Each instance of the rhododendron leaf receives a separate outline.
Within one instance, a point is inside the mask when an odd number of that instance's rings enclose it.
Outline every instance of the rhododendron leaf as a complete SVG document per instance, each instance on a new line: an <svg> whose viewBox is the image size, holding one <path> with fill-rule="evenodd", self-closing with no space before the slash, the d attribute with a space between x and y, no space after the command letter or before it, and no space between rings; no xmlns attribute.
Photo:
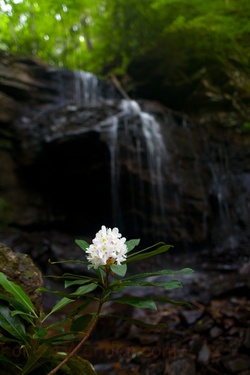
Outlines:
<svg viewBox="0 0 250 375"><path fill-rule="evenodd" d="M153 297L154 301L160 302L169 303L176 306L186 305L191 308L192 307L191 304L185 301L177 301L170 299L166 297L156 296L157 297Z"/></svg>
<svg viewBox="0 0 250 375"><path fill-rule="evenodd" d="M71 331L78 332L83 332L87 327L93 318L95 316L91 314L85 314L83 315L82 315L75 320L74 321L70 327Z"/></svg>
<svg viewBox="0 0 250 375"><path fill-rule="evenodd" d="M126 263L151 257L164 252L168 251L172 246L173 245L164 245L150 252L146 252L136 255L137 254L133 255L133 253L126 261Z"/></svg>
<svg viewBox="0 0 250 375"><path fill-rule="evenodd" d="M124 287L143 286L162 287L166 289L169 289L182 288L182 285L180 281L178 280L171 280L163 282L156 282L138 281L125 281L121 280L121 286Z"/></svg>
<svg viewBox="0 0 250 375"><path fill-rule="evenodd" d="M136 279L140 279L155 276L173 276L179 274L190 274L194 272L192 269L188 268L183 268L185 269L177 270L162 270L154 272L150 272L139 274L134 275L124 279L123 281L133 280Z"/></svg>
<svg viewBox="0 0 250 375"><path fill-rule="evenodd" d="M28 374L29 373L36 368L41 366L41 364L39 360L45 353L49 348L49 346L45 344L43 344L33 351L31 356L29 357L27 362L22 370L22 375Z"/></svg>
<svg viewBox="0 0 250 375"><path fill-rule="evenodd" d="M61 309L61 308L74 301L73 299L70 299L66 297L63 298L57 302L50 312L44 317L43 322L52 314L57 311Z"/></svg>
<svg viewBox="0 0 250 375"><path fill-rule="evenodd" d="M86 241L82 240L77 240L76 238L75 242L82 250L86 251L86 250L89 246L89 245Z"/></svg>
<svg viewBox="0 0 250 375"><path fill-rule="evenodd" d="M111 298L108 300L122 304L126 304L131 305L135 307L142 308L146 308L150 309L157 310L157 307L153 299L149 299L138 297L121 297L117 298Z"/></svg>
<svg viewBox="0 0 250 375"><path fill-rule="evenodd" d="M65 288L68 288L69 286L76 285L83 285L87 283L89 283L90 279L88 278L87 278L83 280L72 280L74 281L69 280L65 280L65 285L64 283Z"/></svg>
<svg viewBox="0 0 250 375"><path fill-rule="evenodd" d="M125 276L125 275L127 271L127 266L126 264L123 264L119 265L111 265L110 267L113 272L119 276Z"/></svg>
<svg viewBox="0 0 250 375"><path fill-rule="evenodd" d="M127 247L128 250L126 251L129 252L132 250L139 244L140 240L141 239L132 239L125 242L125 243Z"/></svg>
<svg viewBox="0 0 250 375"><path fill-rule="evenodd" d="M96 283L90 283L90 284L79 287L76 291L70 294L72 296L80 296L88 293L91 292L97 288L98 284Z"/></svg>
<svg viewBox="0 0 250 375"><path fill-rule="evenodd" d="M26 342L27 337L26 336L26 332L25 327L22 320L17 316L12 316L9 307L6 306L2 304L0 304L0 327L1 327L10 334L19 340L23 343Z"/></svg>
<svg viewBox="0 0 250 375"><path fill-rule="evenodd" d="M4 273L0 272L0 285L8 292L12 294L14 298L25 306L32 314L36 316L34 306L30 298L29 297L20 286L9 280L8 279Z"/></svg>

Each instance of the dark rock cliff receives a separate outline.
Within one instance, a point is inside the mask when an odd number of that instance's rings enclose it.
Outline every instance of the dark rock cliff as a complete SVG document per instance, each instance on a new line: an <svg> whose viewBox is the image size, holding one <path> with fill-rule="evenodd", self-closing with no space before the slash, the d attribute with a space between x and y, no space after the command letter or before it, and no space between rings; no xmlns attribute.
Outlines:
<svg viewBox="0 0 250 375"><path fill-rule="evenodd" d="M74 236L80 233L82 237L92 237L102 224L109 226L117 226L127 238L139 237L148 242L163 240L173 243L176 247L192 249L221 247L231 249L248 249L250 214L250 133L240 133L212 124L202 126L186 119L156 102L141 100L137 103L122 100L111 85L80 73L56 69L33 59L24 59L2 55L0 59L0 124L0 209L1 241L13 245L17 244L19 251L27 251L29 245L22 247L19 243L36 238L35 250L42 257L44 247L53 254L49 242L56 232ZM22 242L18 238L26 236Z"/></svg>

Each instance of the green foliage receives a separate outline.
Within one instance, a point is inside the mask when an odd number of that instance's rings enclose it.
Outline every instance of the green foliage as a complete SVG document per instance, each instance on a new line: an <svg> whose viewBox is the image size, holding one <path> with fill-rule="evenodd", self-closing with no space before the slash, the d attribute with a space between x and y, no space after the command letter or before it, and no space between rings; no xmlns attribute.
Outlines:
<svg viewBox="0 0 250 375"><path fill-rule="evenodd" d="M142 1L134 0L60 0L55 2L51 0L46 0L39 2L32 0L15 1L11 0L3 0L0 15L0 48L22 55L34 55L53 64L70 68L90 70L97 73L105 69L123 73L131 61L139 56L143 56L148 51L158 50L159 57L172 57L178 68L185 66L187 56L200 60L213 59L224 63L230 58L247 68L249 63L250 51L248 47L250 42L250 2L246 0L217 0L205 2L201 0L146 0ZM161 63L168 64L167 59Z"/></svg>
<svg viewBox="0 0 250 375"><path fill-rule="evenodd" d="M88 338L95 326L98 320L117 316L109 314L102 314L102 306L108 302L130 305L135 307L156 310L158 302L179 305L186 303L182 301L173 301L166 297L155 294L151 297L121 296L120 292L127 288L136 287L155 287L168 290L182 287L180 281L171 279L164 279L180 274L189 274L194 272L188 268L179 271L165 270L144 273L125 277L128 263L140 260L160 254L172 247L161 242L148 248L133 252L134 247L138 245L139 240L130 240L124 245L128 255L121 264L116 264L110 257L105 264L92 269L98 277L70 274L65 274L58 277L65 280L65 289L70 287L71 291L67 293L59 291L50 291L43 287L38 290L62 296L55 304L47 315L36 311L29 297L20 286L11 281L0 271L0 284L8 294L0 294L0 329L1 333L0 340L11 347L13 343L19 346L21 355L18 362L9 355L2 356L1 359L6 365L11 373L12 369L15 374L25 375L34 373L42 366L47 369L48 374L52 375L60 369L67 373L78 373L79 366L87 366L89 373L95 374L94 370L88 362L79 362L75 354ZM79 298L84 299L82 303L65 318L46 326L45 323L48 317ZM122 251L119 242L126 239L113 238L115 231L109 239L103 238L97 238L102 247L102 251ZM56 351L58 346L74 342L80 333L83 337L68 356L60 356ZM145 328L151 328L155 327L162 328L163 324L149 324L139 320L119 315L117 318L125 320L132 324ZM94 300L98 305L97 311L93 313L86 313L85 308ZM85 252L89 247L88 242L81 240L75 241ZM152 276L161 276L161 282L151 280ZM69 331L65 333L65 323L69 323ZM78 260L79 265L89 263ZM52 327L57 333L51 334ZM93 251L99 253L96 246Z"/></svg>

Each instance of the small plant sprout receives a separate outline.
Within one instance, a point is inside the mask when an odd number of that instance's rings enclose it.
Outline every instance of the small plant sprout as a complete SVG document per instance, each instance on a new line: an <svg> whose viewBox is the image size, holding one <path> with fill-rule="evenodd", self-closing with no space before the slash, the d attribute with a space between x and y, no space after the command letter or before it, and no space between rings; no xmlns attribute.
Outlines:
<svg viewBox="0 0 250 375"><path fill-rule="evenodd" d="M140 239L127 240L123 237L117 228L107 228L103 225L97 233L91 244L77 238L76 243L83 251L83 260L65 261L83 265L82 274L66 273L58 277L64 280L65 291L52 291L41 287L40 291L54 294L61 297L46 316L42 311L36 311L30 299L20 286L8 280L4 274L0 272L0 284L6 292L0 295L0 339L7 347L11 348L13 343L19 347L21 355L17 358L11 358L11 351L7 350L5 355L1 355L1 360L5 363L11 374L24 375L37 373L38 368L46 368L47 375L52 375L66 368L70 369L70 365L82 346L87 342L99 319L117 316L105 313L103 305L108 302L130 305L138 308L157 309L157 302L181 305L187 303L182 301L175 301L156 293L151 298L120 293L129 287L159 287L168 290L182 287L179 280L171 279L177 274L189 274L193 272L189 267L178 271L168 270L141 273L126 277L128 263L137 261L142 262L146 259L168 251L172 246L161 242L141 250L135 251L134 248L139 245ZM66 318L46 325L47 318L74 301L78 301L78 308L73 308ZM133 324L146 328L163 327L163 324L152 325L136 319L118 315L117 318L125 320ZM72 342L74 346L66 355L58 355L58 347L72 347ZM86 311L86 307L93 302L98 306L93 314ZM91 275L85 276L84 267L91 271ZM89 363L90 373L95 374L94 370ZM65 333L65 322L69 328ZM52 329L57 332L56 334L52 334ZM66 292L69 287L72 292ZM61 262L51 262L52 264Z"/></svg>

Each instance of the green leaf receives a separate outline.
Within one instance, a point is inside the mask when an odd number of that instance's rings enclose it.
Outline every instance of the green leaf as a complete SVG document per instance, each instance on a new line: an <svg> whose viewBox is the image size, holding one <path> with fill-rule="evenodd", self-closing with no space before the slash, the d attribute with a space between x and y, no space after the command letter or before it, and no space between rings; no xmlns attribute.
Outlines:
<svg viewBox="0 0 250 375"><path fill-rule="evenodd" d="M97 288L98 284L96 283L90 283L90 284L83 286L79 287L76 291L70 294L72 296L81 296L90 292L91 292Z"/></svg>
<svg viewBox="0 0 250 375"><path fill-rule="evenodd" d="M65 345L66 342L69 342L76 339L76 334L74 333L61 333L63 334L55 335L54 335L48 338L46 338L42 341L45 343L50 343L54 345Z"/></svg>
<svg viewBox="0 0 250 375"><path fill-rule="evenodd" d="M75 280L71 281L69 280L65 280L65 288L67 288L73 285L82 285L88 283L90 280L90 278L86 278L85 280ZM93 280L92 278L91 280Z"/></svg>
<svg viewBox="0 0 250 375"><path fill-rule="evenodd" d="M51 328L55 329L64 333L65 331L65 326L62 326L62 324L68 323L70 319L68 316L67 318L65 318L59 321L57 321L48 326L47 325L47 329L51 329Z"/></svg>
<svg viewBox="0 0 250 375"><path fill-rule="evenodd" d="M21 303L15 299L6 295L2 294L0 294L0 301L3 300L8 302L10 306L14 307L15 310L10 313L13 315L18 314L23 316L23 318L27 320L29 323L34 324L34 316L31 316L29 310Z"/></svg>
<svg viewBox="0 0 250 375"><path fill-rule="evenodd" d="M57 311L61 309L61 308L74 301L73 299L70 299L66 297L63 298L57 302L50 312L44 317L43 322L52 314Z"/></svg>
<svg viewBox="0 0 250 375"><path fill-rule="evenodd" d="M148 250L158 247L161 245L165 245L165 243L163 242L159 242L157 243L152 245L148 247L135 252L132 252L134 253L128 255L128 258L132 257L141 253L148 252Z"/></svg>
<svg viewBox="0 0 250 375"><path fill-rule="evenodd" d="M117 285L117 289L119 292L119 288L122 287L144 286L162 287L166 289L170 289L181 288L182 286L182 285L179 280L172 280L164 282L143 282L145 281L138 282L126 281L120 280L121 284L119 284Z"/></svg>
<svg viewBox="0 0 250 375"><path fill-rule="evenodd" d="M139 244L140 240L141 239L132 239L130 240L125 242L125 243L127 247L127 252L130 252L132 250Z"/></svg>
<svg viewBox="0 0 250 375"><path fill-rule="evenodd" d="M127 266L125 262L124 264L118 265L111 265L110 267L113 272L119 276L125 276L125 275L127 271Z"/></svg>
<svg viewBox="0 0 250 375"><path fill-rule="evenodd" d="M91 321L93 319L94 315L92 314L85 314L75 319L70 328L71 331L80 332L84 332L84 331Z"/></svg>
<svg viewBox="0 0 250 375"><path fill-rule="evenodd" d="M27 339L25 327L23 323L19 317L17 316L12 316L9 307L6 306L0 303L0 326L6 331L19 340L23 343L26 343L26 339Z"/></svg>
<svg viewBox="0 0 250 375"><path fill-rule="evenodd" d="M14 315L18 315L22 317L24 319L29 323L34 326L35 322L34 324L34 317L30 316L30 314L29 313L25 313L21 311L15 310L13 311L11 311L11 315L14 316Z"/></svg>
<svg viewBox="0 0 250 375"><path fill-rule="evenodd" d="M28 296L20 286L8 280L4 273L0 272L0 284L6 291L10 293L15 297L17 301L21 302L33 315L37 317L36 313L35 312L34 306L32 302Z"/></svg>
<svg viewBox="0 0 250 375"><path fill-rule="evenodd" d="M42 343L34 352L33 350L31 357L30 355L22 371L22 375L25 375L29 373L35 369L41 366L41 364L39 360L48 350L50 348L49 345L43 344Z"/></svg>
<svg viewBox="0 0 250 375"><path fill-rule="evenodd" d="M133 254L129 257L127 259L126 263L128 263L134 261L148 258L156 255L167 251L172 247L174 246L170 245L163 245L155 250L148 252L142 253L137 255L133 255Z"/></svg>
<svg viewBox="0 0 250 375"><path fill-rule="evenodd" d="M191 304L185 301L177 301L170 299L166 297L156 296L157 297L153 297L154 301L160 302L169 303L173 305L178 306L186 305L191 308Z"/></svg>
<svg viewBox="0 0 250 375"><path fill-rule="evenodd" d="M133 280L146 278L154 276L174 276L179 274L183 275L184 274L190 274L194 272L193 270L189 268L184 268L186 269L178 270L162 270L154 272L150 272L139 274L134 275L123 279L122 281L124 284L124 282ZM121 284L121 280L116 280L112 282L111 281L110 286L114 286L116 284Z"/></svg>
<svg viewBox="0 0 250 375"><path fill-rule="evenodd" d="M153 299L150 299L138 297L120 297L116 298L110 298L109 301L118 302L116 303L125 304L132 305L132 306L140 308L146 308L150 309L157 310L157 307Z"/></svg>
<svg viewBox="0 0 250 375"><path fill-rule="evenodd" d="M88 264L88 262L79 260L72 260L56 261L51 261L50 259L49 263L53 265L56 264L72 263L77 264ZM57 278L62 278L62 276L57 276ZM50 277L55 277L56 279L56 276L52 276L52 275ZM46 276L48 277L50 276Z"/></svg>
<svg viewBox="0 0 250 375"><path fill-rule="evenodd" d="M100 266L96 269L93 269L93 271L97 274L99 278L103 279L103 278L106 274L105 270Z"/></svg>
<svg viewBox="0 0 250 375"><path fill-rule="evenodd" d="M89 246L89 245L86 241L82 240L77 240L76 238L75 242L82 250L86 251L86 250Z"/></svg>
<svg viewBox="0 0 250 375"><path fill-rule="evenodd" d="M39 288L37 290L41 292L45 292L48 293L53 294L64 297L69 298L71 297L71 294L60 291L53 291L48 289L44 287ZM70 298L73 299L73 298L74 297Z"/></svg>
<svg viewBox="0 0 250 375"><path fill-rule="evenodd" d="M90 298L89 298L84 301L84 302L77 306L77 308L72 310L71 311L69 314L69 318L72 318L79 314L82 310L86 309L92 301Z"/></svg>
<svg viewBox="0 0 250 375"><path fill-rule="evenodd" d="M46 336L48 332L48 329L47 329L43 327L36 327L34 328L35 334L34 332L33 338L36 339L42 338Z"/></svg>
<svg viewBox="0 0 250 375"><path fill-rule="evenodd" d="M12 297L0 293L0 300L4 300L8 302L9 304L10 305L16 309L17 310L18 310L28 313L29 311L30 310L25 307L27 306L25 306L21 303Z"/></svg>

